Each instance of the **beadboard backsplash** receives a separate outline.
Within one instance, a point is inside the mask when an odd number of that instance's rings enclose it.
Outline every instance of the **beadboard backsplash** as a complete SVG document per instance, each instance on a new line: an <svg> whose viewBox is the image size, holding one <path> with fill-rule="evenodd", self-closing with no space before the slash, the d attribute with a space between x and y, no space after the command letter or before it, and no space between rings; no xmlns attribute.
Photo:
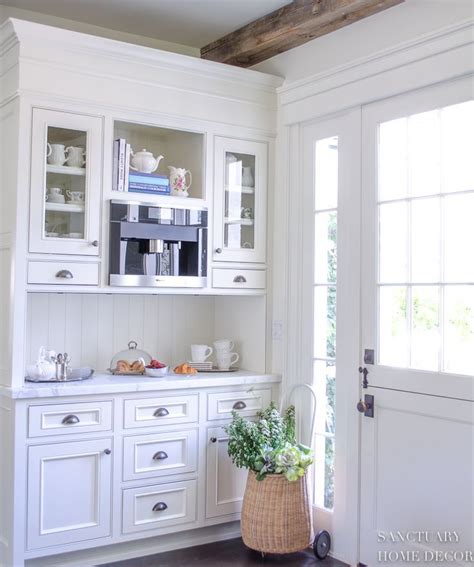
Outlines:
<svg viewBox="0 0 474 567"><path fill-rule="evenodd" d="M90 366L99 371L107 369L113 356L119 351L127 348L127 343L131 340L138 342L138 347L172 366L190 359L190 345L194 343L211 345L216 338L228 338L233 340L241 357L238 367L259 372L265 372L265 297L218 297L157 295L153 296L88 294L30 293L28 298L26 364L36 360L39 347L43 345L50 349L70 354L73 366Z"/></svg>

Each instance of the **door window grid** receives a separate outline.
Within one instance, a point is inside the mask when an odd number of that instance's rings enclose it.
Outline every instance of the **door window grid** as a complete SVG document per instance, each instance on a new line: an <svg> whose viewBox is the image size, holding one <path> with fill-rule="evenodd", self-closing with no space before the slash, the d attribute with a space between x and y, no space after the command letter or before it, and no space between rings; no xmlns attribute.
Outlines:
<svg viewBox="0 0 474 567"><path fill-rule="evenodd" d="M378 298L379 306L379 363L387 365L461 374L474 374L474 363L471 354L474 348L474 261L468 245L474 241L474 172L471 163L474 152L474 101L382 123L379 128L379 196L378 200L379 234Z"/></svg>
<svg viewBox="0 0 474 567"><path fill-rule="evenodd" d="M317 401L316 422L315 431L314 502L316 506L331 510L334 505L335 415L336 337L337 247L337 200L338 178L338 137L317 140L315 148L315 203L314 224L315 228L314 281L314 341L313 364L313 383L316 391Z"/></svg>

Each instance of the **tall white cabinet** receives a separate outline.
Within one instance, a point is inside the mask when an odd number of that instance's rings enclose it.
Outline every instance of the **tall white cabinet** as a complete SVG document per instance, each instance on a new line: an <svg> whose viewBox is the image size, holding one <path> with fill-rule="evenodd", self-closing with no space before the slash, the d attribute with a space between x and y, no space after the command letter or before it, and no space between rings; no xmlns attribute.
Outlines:
<svg viewBox="0 0 474 567"><path fill-rule="evenodd" d="M26 365L31 363L31 336L68 343L78 352L97 352L106 327L125 345L133 328L143 334L178 313L181 326L194 316L184 295L206 295L222 312L218 317L208 316L218 333L228 334L237 326L247 344L268 327L271 290L267 288L269 213L268 188L272 169L276 131L276 88L283 82L280 78L179 55L18 20L9 20L0 27L0 64L3 72L0 99L0 265L1 269L0 378L0 566L20 567L31 558L48 566L50 556L72 552L87 554L91 565L112 543L139 556L153 536L155 550L164 545L162 536L186 542L235 535L246 474L229 463L223 426L230 421L230 403L246 393L244 415L252 416L278 394L277 379L268 375L235 375L232 389L196 383L190 392L155 393L135 385L128 392L104 375L104 389L75 397L74 390L51 391L43 401L23 392ZM199 289L133 288L125 290L109 285L109 215L111 199L169 207L205 209L208 215L207 285ZM188 198L115 191L112 183L113 141L124 136L137 152L144 148L163 156L160 173L168 173L169 166L191 169L193 179ZM151 294L173 295L172 305L163 306L164 318L139 320ZM160 423L152 412L165 403L170 416ZM189 327L197 337L202 325L202 310ZM265 372L265 336L260 337L262 348L260 372ZM64 312L64 322L51 314L57 304ZM231 301L233 294L251 302L244 306ZM86 332L93 314L97 334ZM251 381L262 384L254 393Z"/></svg>

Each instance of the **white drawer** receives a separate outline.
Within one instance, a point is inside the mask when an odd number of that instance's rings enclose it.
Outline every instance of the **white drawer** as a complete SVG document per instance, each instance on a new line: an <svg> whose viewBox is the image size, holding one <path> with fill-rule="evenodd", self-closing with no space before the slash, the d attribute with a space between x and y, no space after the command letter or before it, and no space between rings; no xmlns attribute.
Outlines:
<svg viewBox="0 0 474 567"><path fill-rule="evenodd" d="M253 389L249 391L237 391L213 393L208 393L208 420L227 419L231 417L231 411L234 409L244 416L252 416L268 406L271 400L271 388L264 389Z"/></svg>
<svg viewBox="0 0 474 567"><path fill-rule="evenodd" d="M61 435L75 433L85 433L111 430L112 422L112 401L100 401L98 402L70 403L34 406L29 406L28 429L28 433L29 437L39 437L53 435Z"/></svg>
<svg viewBox="0 0 474 567"><path fill-rule="evenodd" d="M28 264L28 284L49 284L72 285L99 285L99 264L91 262L87 263L75 262L59 262L37 261L30 261Z"/></svg>
<svg viewBox="0 0 474 567"><path fill-rule="evenodd" d="M124 428L130 428L198 422L198 395L187 395L187 396L146 398L142 399L126 400L124 406Z"/></svg>
<svg viewBox="0 0 474 567"><path fill-rule="evenodd" d="M196 521L196 507L197 489L195 480L123 490L123 521L122 530L124 534L156 529L179 524L184 524Z"/></svg>
<svg viewBox="0 0 474 567"><path fill-rule="evenodd" d="M245 269L241 270L235 269L213 269L213 287L220 288L251 289L265 289L266 285L266 270L253 270Z"/></svg>
<svg viewBox="0 0 474 567"><path fill-rule="evenodd" d="M198 442L197 429L184 431L143 435L124 438L123 471L123 481L174 474L181 474L195 471L197 467L197 456Z"/></svg>

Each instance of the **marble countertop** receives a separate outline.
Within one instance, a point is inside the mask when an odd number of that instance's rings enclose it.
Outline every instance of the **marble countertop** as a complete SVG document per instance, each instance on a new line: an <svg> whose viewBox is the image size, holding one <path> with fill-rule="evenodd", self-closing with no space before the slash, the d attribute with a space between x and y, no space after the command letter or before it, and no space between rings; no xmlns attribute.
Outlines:
<svg viewBox="0 0 474 567"><path fill-rule="evenodd" d="M240 370L232 373L200 373L196 375L182 375L170 374L164 377L154 378L143 376L114 376L110 374L96 374L88 380L65 383L39 383L25 382L21 388L11 388L0 386L0 395L15 399L59 397L136 392L161 391L209 387L232 386L251 384L276 383L281 382L281 376L274 374L261 374L249 371Z"/></svg>

